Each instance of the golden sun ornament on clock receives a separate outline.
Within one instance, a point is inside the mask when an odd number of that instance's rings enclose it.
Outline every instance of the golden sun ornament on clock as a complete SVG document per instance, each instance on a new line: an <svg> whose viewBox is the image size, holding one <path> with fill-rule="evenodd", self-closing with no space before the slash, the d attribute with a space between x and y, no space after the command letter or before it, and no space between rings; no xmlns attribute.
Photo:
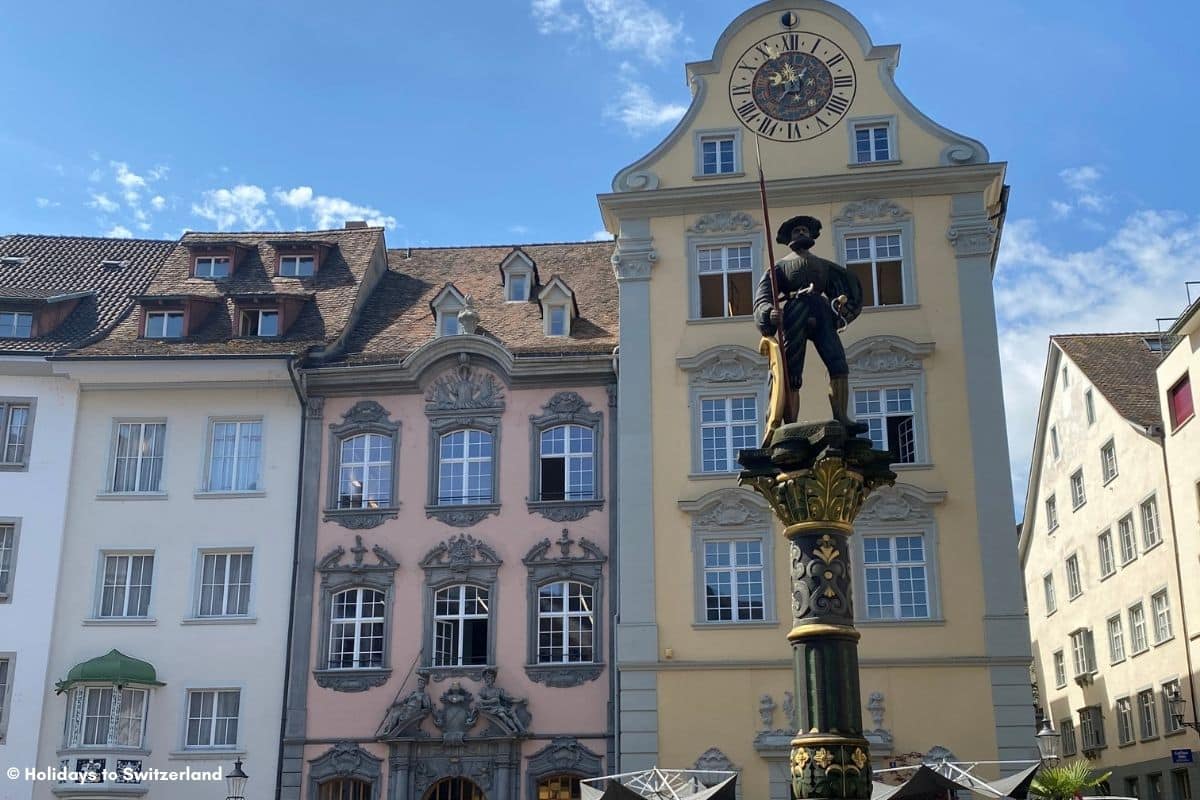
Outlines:
<svg viewBox="0 0 1200 800"><path fill-rule="evenodd" d="M787 31L764 38L750 47L736 62L730 77L729 98L735 114L746 127L757 134L778 141L803 141L819 136L837 125L849 110L856 92L856 75L851 60L838 45L826 37L804 31Z"/></svg>

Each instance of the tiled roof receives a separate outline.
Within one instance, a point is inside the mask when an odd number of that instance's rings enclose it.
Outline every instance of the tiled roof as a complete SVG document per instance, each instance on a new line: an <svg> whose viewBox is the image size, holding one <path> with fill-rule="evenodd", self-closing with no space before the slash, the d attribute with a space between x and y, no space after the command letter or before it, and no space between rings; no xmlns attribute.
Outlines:
<svg viewBox="0 0 1200 800"><path fill-rule="evenodd" d="M580 315L572 321L570 337L545 337L537 293L541 286L531 287L529 302L506 302L500 269L501 261L514 250L514 246L392 249L388 251L389 269L368 303L348 343L345 360L359 364L402 358L435 337L435 319L429 303L449 282L464 295L471 295L480 319L477 333L497 340L516 355L583 353L609 353L618 342L618 292L610 260L614 243L603 241L519 246L535 262L542 287L557 275L573 290Z"/></svg>
<svg viewBox="0 0 1200 800"><path fill-rule="evenodd" d="M1162 423L1156 378L1156 369L1160 361L1160 354L1150 350L1145 340L1157 340L1160 334L1146 333L1086 334L1053 336L1052 340L1075 362L1087 377L1122 417L1136 424L1147 426Z"/></svg>
<svg viewBox="0 0 1200 800"><path fill-rule="evenodd" d="M188 296L217 300L217 305L192 334L179 340L144 339L138 337L138 314L132 314L103 340L81 351L81 355L240 355L300 353L333 343L344 330L376 250L382 246L382 228L359 228L328 231L284 233L188 233L176 244L155 279L144 293L147 298ZM297 295L308 299L284 336L267 338L237 336L238 315L234 298L266 294ZM230 278L215 280L190 277L193 254L188 245L235 243L247 249ZM280 242L330 244L314 277L284 278L274 276Z"/></svg>
<svg viewBox="0 0 1200 800"><path fill-rule="evenodd" d="M32 339L0 338L0 351L30 354L55 352L79 346L109 328L132 308L131 296L145 290L156 270L174 245L169 241L33 235L0 236L0 257L22 257L22 263L0 260L0 296L13 299L42 300L65 294L86 293L67 318L52 331ZM118 267L101 266L102 261L128 262Z"/></svg>

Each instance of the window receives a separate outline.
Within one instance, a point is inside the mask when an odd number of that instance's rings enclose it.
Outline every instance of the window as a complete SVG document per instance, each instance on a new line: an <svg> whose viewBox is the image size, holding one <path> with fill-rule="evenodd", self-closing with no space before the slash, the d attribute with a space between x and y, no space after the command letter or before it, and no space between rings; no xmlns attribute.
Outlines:
<svg viewBox="0 0 1200 800"><path fill-rule="evenodd" d="M383 592L362 588L352 588L333 595L330 622L328 669L359 669L383 667L385 613L386 609L385 596Z"/></svg>
<svg viewBox="0 0 1200 800"><path fill-rule="evenodd" d="M1151 596L1154 625L1154 644L1161 644L1173 637L1173 633L1170 613L1169 598L1165 588Z"/></svg>
<svg viewBox="0 0 1200 800"><path fill-rule="evenodd" d="M238 743L238 728L240 708L240 690L195 690L188 692L188 715L185 745L190 748L235 748Z"/></svg>
<svg viewBox="0 0 1200 800"><path fill-rule="evenodd" d="M1130 632L1131 651L1135 655L1148 649L1148 643L1143 603L1139 602L1128 609Z"/></svg>
<svg viewBox="0 0 1200 800"><path fill-rule="evenodd" d="M459 324L457 316L457 310L446 309L438 312L439 330L439 336L451 336L461 333L461 327Z"/></svg>
<svg viewBox="0 0 1200 800"><path fill-rule="evenodd" d="M1068 370L1065 364L1061 369L1061 375L1062 387L1064 390L1069 387L1069 383Z"/></svg>
<svg viewBox="0 0 1200 800"><path fill-rule="evenodd" d="M489 591L485 588L469 584L459 584L442 588L434 594L434 622L433 663L435 667L449 666L454 667L487 665L489 656Z"/></svg>
<svg viewBox="0 0 1200 800"><path fill-rule="evenodd" d="M753 297L752 246L747 243L727 245L699 247L697 251L701 318L716 318L748 315L752 313Z"/></svg>
<svg viewBox="0 0 1200 800"><path fill-rule="evenodd" d="M384 435L367 433L351 436L341 441L338 480L337 508L345 509L390 507L392 501L393 437Z"/></svg>
<svg viewBox="0 0 1200 800"><path fill-rule="evenodd" d="M311 255L286 255L280 257L279 268L279 275L283 277L304 277L313 276L315 269L315 257Z"/></svg>
<svg viewBox="0 0 1200 800"><path fill-rule="evenodd" d="M578 800L582 797L580 780L578 776L564 775L558 775L549 777L538 782L536 800Z"/></svg>
<svg viewBox="0 0 1200 800"><path fill-rule="evenodd" d="M1146 800L1162 800L1162 778L1161 773L1147 774L1148 792Z"/></svg>
<svg viewBox="0 0 1200 800"><path fill-rule="evenodd" d="M148 338L179 338L183 336L184 326L184 311L165 311L163 312L147 312L144 335Z"/></svg>
<svg viewBox="0 0 1200 800"><path fill-rule="evenodd" d="M1089 426L1095 423L1095 418L1094 397L1092 389L1087 389L1084 395L1086 419Z"/></svg>
<svg viewBox="0 0 1200 800"><path fill-rule="evenodd" d="M437 502L441 505L487 504L493 502L492 458L493 454L493 438L490 432L473 429L464 429L445 434L440 437Z"/></svg>
<svg viewBox="0 0 1200 800"><path fill-rule="evenodd" d="M1140 739L1145 740L1152 739L1158 736L1158 726L1155 690L1151 689L1146 689L1137 693L1137 700L1140 728Z"/></svg>
<svg viewBox="0 0 1200 800"><path fill-rule="evenodd" d="M1052 493L1045 501L1046 517L1047 531L1054 531L1058 526L1058 521L1055 496Z"/></svg>
<svg viewBox="0 0 1200 800"><path fill-rule="evenodd" d="M373 800L373 791L371 782L348 778L346 779L335 779L320 784L319 800Z"/></svg>
<svg viewBox="0 0 1200 800"><path fill-rule="evenodd" d="M846 266L861 282L863 290L863 308L904 304L903 251L900 232L858 236L854 235L845 237Z"/></svg>
<svg viewBox="0 0 1200 800"><path fill-rule="evenodd" d="M592 428L576 425L560 425L541 432L540 437L540 499L544 501L591 499L595 498L594 441Z"/></svg>
<svg viewBox="0 0 1200 800"><path fill-rule="evenodd" d="M563 305L552 305L549 310L549 315L548 336L567 336L567 307Z"/></svg>
<svg viewBox="0 0 1200 800"><path fill-rule="evenodd" d="M1178 428L1194 416L1194 408L1189 376L1186 374L1168 390L1168 402L1170 421L1173 429Z"/></svg>
<svg viewBox="0 0 1200 800"><path fill-rule="evenodd" d="M11 686L11 659L7 657L0 657L0 743L3 743L5 739L8 710L10 703L9 690Z"/></svg>
<svg viewBox="0 0 1200 800"><path fill-rule="evenodd" d="M81 701L69 703L68 708L75 707L83 712L77 717L68 714L66 742L66 748L91 747L128 747L139 748L143 746L147 706L147 692L143 689L118 688L111 686L81 686L73 690L72 698Z"/></svg>
<svg viewBox="0 0 1200 800"><path fill-rule="evenodd" d="M1117 462L1114 442L1111 440L1101 447L1102 478L1104 483L1107 483L1117 476L1118 472Z"/></svg>
<svg viewBox="0 0 1200 800"><path fill-rule="evenodd" d="M272 309L254 309L241 311L240 335L248 337L272 337L280 335L279 322L279 311Z"/></svg>
<svg viewBox="0 0 1200 800"><path fill-rule="evenodd" d="M859 125L854 128L855 148L855 162L861 164L882 161L888 161L893 159L890 144L889 125Z"/></svg>
<svg viewBox="0 0 1200 800"><path fill-rule="evenodd" d="M1125 778L1124 783L1126 796L1136 798L1140 797L1140 780L1138 776L1130 776Z"/></svg>
<svg viewBox="0 0 1200 800"><path fill-rule="evenodd" d="M1055 588L1053 575L1049 573L1043 577L1043 586L1044 590L1046 611L1047 615L1054 613L1057 609Z"/></svg>
<svg viewBox="0 0 1200 800"><path fill-rule="evenodd" d="M1183 730L1182 720L1172 715L1171 711L1170 698L1180 691L1180 681L1176 679L1162 683L1161 692L1163 703L1163 729L1166 734L1174 733Z"/></svg>
<svg viewBox="0 0 1200 800"><path fill-rule="evenodd" d="M1065 686L1067 682L1065 667L1065 658L1064 651L1061 649L1053 653L1053 659L1055 678L1055 684L1057 688L1061 688Z"/></svg>
<svg viewBox="0 0 1200 800"><path fill-rule="evenodd" d="M711 136L701 138L701 169L700 174L705 175L725 174L735 172L735 136Z"/></svg>
<svg viewBox="0 0 1200 800"><path fill-rule="evenodd" d="M1096 666L1092 633L1090 629L1082 628L1070 634L1073 658L1074 673L1075 677L1091 675L1097 671Z"/></svg>
<svg viewBox="0 0 1200 800"><path fill-rule="evenodd" d="M1082 584L1079 563L1076 555L1071 555L1066 561L1066 569L1069 597L1073 600L1082 594Z"/></svg>
<svg viewBox="0 0 1200 800"><path fill-rule="evenodd" d="M764 589L764 567L761 540L704 541L704 567L705 621L713 622L765 620Z"/></svg>
<svg viewBox="0 0 1200 800"><path fill-rule="evenodd" d="M866 536L863 541L866 583L867 619L917 619L930 617L924 539L922 535Z"/></svg>
<svg viewBox="0 0 1200 800"><path fill-rule="evenodd" d="M28 403L17 403L0 399L0 465L21 467L27 463L32 405Z"/></svg>
<svg viewBox="0 0 1200 800"><path fill-rule="evenodd" d="M1118 521L1118 536L1120 548L1121 562L1122 566L1129 563L1137 557L1137 550L1136 541L1134 533L1134 524L1132 515L1127 515Z"/></svg>
<svg viewBox="0 0 1200 800"><path fill-rule="evenodd" d="M1080 738L1083 749L1088 750L1098 749L1105 746L1105 741L1101 710L1098 706L1084 707L1079 711L1080 723Z"/></svg>
<svg viewBox="0 0 1200 800"><path fill-rule="evenodd" d="M1114 573L1116 569L1114 552L1112 542L1111 529L1105 529L1098 537L1099 564L1101 577L1106 577Z"/></svg>
<svg viewBox="0 0 1200 800"><path fill-rule="evenodd" d="M1070 486L1072 498L1073 509L1077 509L1083 505L1086 501L1083 475L1082 468L1073 473L1070 477Z"/></svg>
<svg viewBox="0 0 1200 800"><path fill-rule="evenodd" d="M513 273L508 276L507 301L512 302L528 301L528 275L525 273Z"/></svg>
<svg viewBox="0 0 1200 800"><path fill-rule="evenodd" d="M594 655L594 594L591 585L575 581L560 581L541 586L538 591L538 663L588 663L593 661Z"/></svg>
<svg viewBox="0 0 1200 800"><path fill-rule="evenodd" d="M1073 756L1077 751L1077 747L1074 722L1070 719L1065 719L1060 722L1060 729L1062 737L1062 752L1063 756Z"/></svg>
<svg viewBox="0 0 1200 800"><path fill-rule="evenodd" d="M11 593L13 565L16 547L16 524L5 522L0 524L0 599L7 599ZM0 713L0 720L4 719L2 713Z"/></svg>
<svg viewBox="0 0 1200 800"><path fill-rule="evenodd" d="M1050 428L1050 438L1052 455L1054 460L1057 461L1060 456L1060 449L1057 429L1055 425Z"/></svg>
<svg viewBox="0 0 1200 800"><path fill-rule="evenodd" d="M1143 550L1148 550L1161 542L1161 535L1156 498L1153 496L1141 503L1140 509L1142 524L1142 534Z"/></svg>
<svg viewBox="0 0 1200 800"><path fill-rule="evenodd" d="M261 471L262 421L217 421L211 423L210 450L207 490L213 492L256 491L261 489L260 477Z"/></svg>
<svg viewBox="0 0 1200 800"><path fill-rule="evenodd" d="M1108 641L1110 653L1110 663L1115 664L1124 660L1126 656L1125 652L1123 628L1121 615L1117 614L1107 620L1107 627Z"/></svg>
<svg viewBox="0 0 1200 800"><path fill-rule="evenodd" d="M230 275L231 259L227 256L215 256L213 257L196 257L195 262L194 277L211 278L224 278Z"/></svg>
<svg viewBox="0 0 1200 800"><path fill-rule="evenodd" d="M200 568L200 587L197 612L197 617L247 616L249 612L252 564L252 552L202 553Z"/></svg>
<svg viewBox="0 0 1200 800"><path fill-rule="evenodd" d="M1173 800L1192 800L1189 772L1186 769L1172 770Z"/></svg>
<svg viewBox="0 0 1200 800"><path fill-rule="evenodd" d="M33 316L32 312L0 312L0 338L30 338L32 334Z"/></svg>
<svg viewBox="0 0 1200 800"><path fill-rule="evenodd" d="M1132 703L1128 697L1116 699L1116 709L1118 736L1118 745L1124 745L1132 743L1135 739Z"/></svg>
<svg viewBox="0 0 1200 800"><path fill-rule="evenodd" d="M100 601L97 617L102 618L147 618L151 595L154 560L153 554L109 554L104 556Z"/></svg>
<svg viewBox="0 0 1200 800"><path fill-rule="evenodd" d="M162 480L166 423L126 422L117 424L117 430L111 491L117 493L160 492Z"/></svg>
<svg viewBox="0 0 1200 800"><path fill-rule="evenodd" d="M756 395L701 399L700 420L701 471L705 473L727 472L737 470L737 454L739 450L757 447L759 442L757 402Z"/></svg>
<svg viewBox="0 0 1200 800"><path fill-rule="evenodd" d="M904 463L915 463L917 459L913 389L911 385L878 389L854 389L855 420L868 425L868 435L875 448L890 452L895 462Z"/></svg>

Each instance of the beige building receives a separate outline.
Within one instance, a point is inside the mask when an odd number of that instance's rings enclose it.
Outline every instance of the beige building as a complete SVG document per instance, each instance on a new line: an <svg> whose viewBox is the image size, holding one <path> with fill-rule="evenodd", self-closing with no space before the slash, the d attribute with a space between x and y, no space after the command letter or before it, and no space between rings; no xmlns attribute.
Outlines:
<svg viewBox="0 0 1200 800"><path fill-rule="evenodd" d="M863 713L878 768L888 766L892 755L915 752L973 760L1021 760L1035 757L1028 638L1013 540L1013 516L991 278L1005 206L1004 163L992 162L983 144L939 126L910 104L893 81L900 48L874 45L864 27L842 8L821 0L763 3L738 16L717 40L712 58L686 67L694 101L677 127L647 155L615 175L612 192L598 197L607 227L618 239L614 263L620 290L617 661L620 770L657 765L738 768L746 796L788 798L788 745L798 713L786 633L790 627L787 547L763 501L737 485L737 449L758 446L765 403L765 369L750 312L752 289L767 265L775 226L794 214L814 215L826 224L815 253L848 265L864 283L867 309L842 335L851 368L852 409L879 446L894 451L897 487L873 495L859 519L853 545L855 608L861 639ZM822 364L809 354L801 417L824 420L829 415ZM756 178L756 135L769 180L770 226L763 217Z"/></svg>
<svg viewBox="0 0 1200 800"><path fill-rule="evenodd" d="M1171 749L1189 748L1191 735L1171 714L1168 697L1177 691L1190 700L1186 620L1183 614L1172 509L1163 444L1163 428L1155 377L1163 349L1157 333L1053 336L1047 360L1020 546L1042 712L1062 735L1063 756L1086 756L1101 770L1112 770L1111 792L1147 798L1189 798L1191 781L1186 766L1171 764Z"/></svg>

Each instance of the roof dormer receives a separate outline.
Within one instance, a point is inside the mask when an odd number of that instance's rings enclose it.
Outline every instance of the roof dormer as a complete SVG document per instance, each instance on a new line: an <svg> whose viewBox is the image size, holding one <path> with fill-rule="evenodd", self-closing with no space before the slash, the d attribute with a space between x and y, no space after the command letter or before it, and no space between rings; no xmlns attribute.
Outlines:
<svg viewBox="0 0 1200 800"><path fill-rule="evenodd" d="M230 296L234 300L236 313L235 328L238 336L252 338L273 338L285 336L307 303L315 297L315 293L299 294L291 294L267 292L236 294Z"/></svg>
<svg viewBox="0 0 1200 800"><path fill-rule="evenodd" d="M150 339L178 339L193 335L203 324L210 314L221 302L218 298L184 294L178 295L163 295L143 296L136 298L140 308L139 329L139 337Z"/></svg>
<svg viewBox="0 0 1200 800"><path fill-rule="evenodd" d="M187 240L183 243L189 252L189 277L217 280L228 278L237 270L247 255L255 247L236 241L208 241Z"/></svg>
<svg viewBox="0 0 1200 800"><path fill-rule="evenodd" d="M551 337L565 337L570 336L573 321L579 314L574 292L562 278L556 275L537 293L543 321L544 335Z"/></svg>
<svg viewBox="0 0 1200 800"><path fill-rule="evenodd" d="M518 247L513 249L502 261L500 265L501 279L506 302L526 302L531 298L533 288L538 285L537 265L530 256Z"/></svg>
<svg viewBox="0 0 1200 800"><path fill-rule="evenodd" d="M458 313L466 307L466 297L451 283L446 283L430 303L430 308L434 315L436 323L436 336L441 337L455 335L463 332L458 319Z"/></svg>
<svg viewBox="0 0 1200 800"><path fill-rule="evenodd" d="M0 338L28 339L48 335L67 319L82 299L94 295L92 291L64 292L50 289L46 290L0 287Z"/></svg>
<svg viewBox="0 0 1200 800"><path fill-rule="evenodd" d="M274 266L274 275L278 277L299 278L311 277L319 271L321 264L330 250L335 246L335 242L314 240L269 240L268 243L277 251Z"/></svg>

